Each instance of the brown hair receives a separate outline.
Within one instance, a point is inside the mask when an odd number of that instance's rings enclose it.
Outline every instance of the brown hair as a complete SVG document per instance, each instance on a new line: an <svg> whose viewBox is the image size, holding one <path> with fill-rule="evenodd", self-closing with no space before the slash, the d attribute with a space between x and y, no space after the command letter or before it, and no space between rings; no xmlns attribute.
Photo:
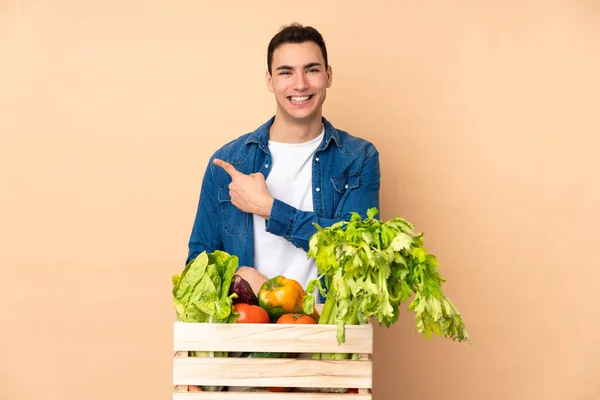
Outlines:
<svg viewBox="0 0 600 400"><path fill-rule="evenodd" d="M311 41L315 43L320 47L325 63L325 68L328 68L328 61L327 52L324 40L321 34L314 28L310 26L305 27L298 23L292 23L292 24L282 27L278 33L272 38L268 46L267 59L267 63L269 74L272 74L272 64L273 54L276 49L283 44L288 43L302 43Z"/></svg>

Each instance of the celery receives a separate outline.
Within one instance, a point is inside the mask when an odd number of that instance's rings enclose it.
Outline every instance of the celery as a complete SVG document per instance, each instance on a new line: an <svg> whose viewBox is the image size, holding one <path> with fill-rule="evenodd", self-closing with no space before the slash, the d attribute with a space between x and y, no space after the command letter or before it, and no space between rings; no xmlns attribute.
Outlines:
<svg viewBox="0 0 600 400"><path fill-rule="evenodd" d="M342 221L324 229L316 223L317 232L310 238L308 255L315 259L320 276L308 284L304 310L312 311L311 299L318 288L324 293L319 280L324 276L327 288L326 299L319 324L334 324L338 326L337 337L338 343L345 343L345 325L362 324L368 323L370 317L375 317L379 325L388 327L398 320L400 304L415 296L407 309L415 313L416 330L428 338L434 333L442 337L461 342L468 341L469 337L459 311L443 292L441 286L444 280L437 271L439 264L435 256L427 252L423 245L423 234L413 232L414 226L407 220L397 217L387 221L380 221L375 218L378 212L376 208L367 210L367 218L363 219L354 211L349 221ZM313 358L330 359L348 359L350 354L313 354Z"/></svg>

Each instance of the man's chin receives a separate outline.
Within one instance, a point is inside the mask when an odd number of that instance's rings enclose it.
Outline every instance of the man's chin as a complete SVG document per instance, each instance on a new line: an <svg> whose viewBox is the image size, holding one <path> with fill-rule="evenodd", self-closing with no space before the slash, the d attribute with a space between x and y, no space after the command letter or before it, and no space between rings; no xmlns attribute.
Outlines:
<svg viewBox="0 0 600 400"><path fill-rule="evenodd" d="M315 110L311 110L306 112L298 112L298 110L286 110L285 114L286 114L289 119L295 121L299 123L306 123L310 122L319 117L319 113Z"/></svg>

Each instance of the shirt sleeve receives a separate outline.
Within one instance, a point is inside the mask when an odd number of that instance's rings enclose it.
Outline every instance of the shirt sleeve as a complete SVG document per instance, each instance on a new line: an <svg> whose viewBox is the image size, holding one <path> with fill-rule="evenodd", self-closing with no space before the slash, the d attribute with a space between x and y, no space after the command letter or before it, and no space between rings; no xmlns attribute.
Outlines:
<svg viewBox="0 0 600 400"><path fill-rule="evenodd" d="M363 166L360 178L361 183L358 188L352 190L345 202L339 218L330 219L318 217L315 212L302 211L275 198L266 228L268 232L282 237L298 247L308 251L310 237L316 232L313 222L324 228L332 225L337 222L344 220L349 221L352 212L358 212L364 219L368 209L374 207L379 208L380 168L378 151L374 150Z"/></svg>
<svg viewBox="0 0 600 400"><path fill-rule="evenodd" d="M186 261L186 265L199 254L205 251L210 253L222 247L222 242L220 225L221 221L217 196L217 190L214 183L214 172L213 157L211 157L203 178L196 214L188 246L189 251Z"/></svg>

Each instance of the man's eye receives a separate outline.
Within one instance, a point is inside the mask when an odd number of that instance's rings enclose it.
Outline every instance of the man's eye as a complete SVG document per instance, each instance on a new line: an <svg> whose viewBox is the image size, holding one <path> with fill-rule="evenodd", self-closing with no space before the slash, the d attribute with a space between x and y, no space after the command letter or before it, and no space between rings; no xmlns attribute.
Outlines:
<svg viewBox="0 0 600 400"><path fill-rule="evenodd" d="M320 70L317 68L311 68L307 70L309 71L307 72L314 73L318 73Z"/></svg>
<svg viewBox="0 0 600 400"><path fill-rule="evenodd" d="M281 75L289 75L292 73L288 71L282 71L278 74Z"/></svg>

